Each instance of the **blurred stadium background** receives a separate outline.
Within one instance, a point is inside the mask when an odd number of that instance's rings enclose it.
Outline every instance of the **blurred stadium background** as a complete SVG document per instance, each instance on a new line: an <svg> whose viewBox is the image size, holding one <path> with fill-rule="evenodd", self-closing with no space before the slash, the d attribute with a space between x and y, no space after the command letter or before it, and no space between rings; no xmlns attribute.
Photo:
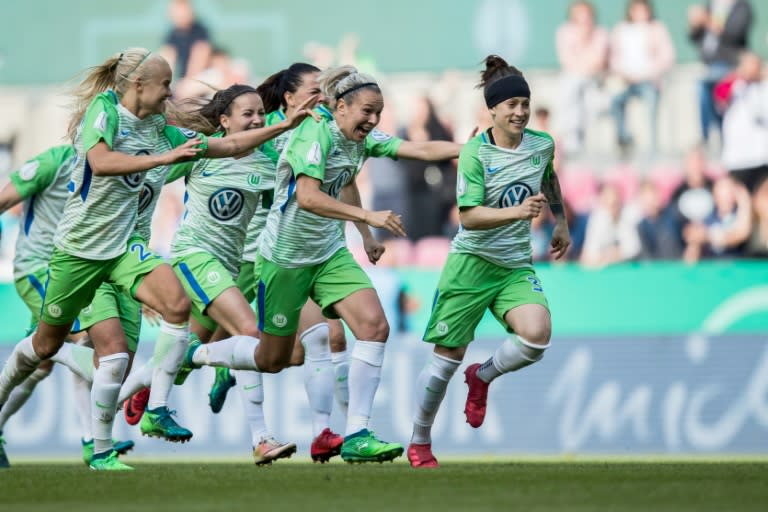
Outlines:
<svg viewBox="0 0 768 512"><path fill-rule="evenodd" d="M768 446L768 263L768 186L743 192L727 178L729 170L720 157L723 145L716 129L702 145L699 111L698 83L710 70L689 38L691 0L655 1L654 12L671 37L675 63L659 72L659 110L655 120L640 98L629 103L626 116L633 143L618 144L612 100L627 87L606 53L603 63L589 73L581 123L584 139L565 132L575 113L563 102L568 65L558 53L555 35L568 18L571 0L390 0L384 3L344 0L322 3L282 0L194 0L191 4L212 51L176 82L178 97L206 93L199 81L224 87L234 82L259 83L263 78L295 61L354 64L381 79L388 107L380 128L410 138L428 137L465 140L474 126L487 127L489 122L476 83L482 58L496 52L525 71L534 93L531 127L551 131L559 143L557 167L571 211L575 246L566 263L546 262L549 219L537 223L533 242L537 263L553 313L553 345L543 363L497 381L492 390L488 421L478 432L465 425L462 411L465 390L458 377L452 384L435 430L435 453L492 454L766 454ZM78 71L128 47L162 48L172 27L167 0L121 2L29 0L4 4L0 25L0 176L4 177L28 158L62 140L66 124L66 88ZM388 242L388 254L378 267L370 268L393 331L373 426L385 438L405 442L410 435L413 383L429 349L420 342L435 285L457 222L453 196L455 163L428 165L371 161L360 179L365 203L403 212L411 238ZM206 395L213 372L201 371L171 394L180 422L194 431L193 442L180 447L140 439L136 454L217 455L248 454L249 440L238 402L233 396L218 417L208 412ZM3 431L11 457L78 453L78 427L67 373L59 368ZM292 369L266 379L268 424L280 439L299 442L301 456L308 452L310 421L300 370ZM4 213L0 268L0 358L5 359L28 325L28 312L13 288L11 265L20 209ZM156 214L152 245L165 254L182 211L180 188L168 186ZM764 59L768 56L768 6L753 0L748 48ZM504 336L490 316L481 325L466 361L488 357ZM626 1L593 0L597 25L609 32L625 17ZM744 233L726 244L717 242L734 227L734 217L751 219ZM150 355L153 328L144 328L139 358ZM117 437L139 437L118 419ZM350 234L350 247L360 256L359 242ZM658 130L658 145L651 144L652 125ZM718 105L727 116L728 96Z"/></svg>

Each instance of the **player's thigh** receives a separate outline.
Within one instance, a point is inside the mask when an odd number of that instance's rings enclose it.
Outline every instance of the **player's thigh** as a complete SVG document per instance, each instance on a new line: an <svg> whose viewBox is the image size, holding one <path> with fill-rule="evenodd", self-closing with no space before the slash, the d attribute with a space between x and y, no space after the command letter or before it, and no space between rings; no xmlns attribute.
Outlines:
<svg viewBox="0 0 768 512"><path fill-rule="evenodd" d="M497 294L491 307L492 312L497 319L509 332L513 332L533 343L540 344L546 344L550 338L551 330L551 322L548 304L541 281L532 269L517 269L509 272L506 277L503 289Z"/></svg>
<svg viewBox="0 0 768 512"><path fill-rule="evenodd" d="M241 292L236 286L232 286L221 293L210 303L205 313L215 321L218 326L220 326L233 335L239 335L258 336L257 322L255 314L246 299Z"/></svg>
<svg viewBox="0 0 768 512"><path fill-rule="evenodd" d="M228 289L235 287L235 282L227 270L218 259L206 252L199 252L175 258L172 263L173 269L190 299L192 316L200 323L211 331L215 330L216 321L208 315L208 309L215 300Z"/></svg>

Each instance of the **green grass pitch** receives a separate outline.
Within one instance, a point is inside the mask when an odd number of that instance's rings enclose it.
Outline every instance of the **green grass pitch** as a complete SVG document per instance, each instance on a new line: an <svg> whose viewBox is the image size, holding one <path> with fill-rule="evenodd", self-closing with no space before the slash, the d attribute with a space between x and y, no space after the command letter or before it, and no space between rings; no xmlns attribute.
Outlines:
<svg viewBox="0 0 768 512"><path fill-rule="evenodd" d="M128 473L94 473L81 464L32 462L19 462L9 469L0 471L0 510L18 512L53 510L65 512L159 510L163 512L217 510L361 511L398 510L440 511L521 510L528 512L613 510L642 511L681 511L766 510L768 499L768 460L661 460L611 459L607 460L519 459L495 459L491 462L448 460L437 470L413 470L402 460L391 464L349 465L337 461L324 465L290 461L277 463L270 467L256 467L246 462L211 462L133 461L136 471Z"/></svg>

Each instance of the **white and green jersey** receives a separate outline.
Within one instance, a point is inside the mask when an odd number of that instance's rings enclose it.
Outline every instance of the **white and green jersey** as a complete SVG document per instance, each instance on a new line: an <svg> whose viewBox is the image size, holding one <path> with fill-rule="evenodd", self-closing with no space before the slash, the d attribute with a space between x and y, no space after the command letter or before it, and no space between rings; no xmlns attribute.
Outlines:
<svg viewBox="0 0 768 512"><path fill-rule="evenodd" d="M552 137L546 133L525 129L521 143L516 149L506 149L493 144L485 132L473 138L462 149L459 160L457 187L457 200L459 208L481 206L492 208L503 208L520 205L526 198L539 193L543 177L553 172L552 162L554 153L554 143ZM506 225L490 229L467 230L462 227L453 240L451 252L473 254L505 268L531 267L531 221L519 220Z"/></svg>
<svg viewBox="0 0 768 512"><path fill-rule="evenodd" d="M132 155L142 155L166 152L198 136L203 142L200 157L204 154L207 144L205 137L193 131L167 125L164 115L158 114L139 119L119 103L118 98L112 90L98 95L89 106L75 138L76 158L73 164L68 197L54 242L59 249L68 254L91 260L105 260L117 257L124 253L126 244L136 225L139 199L146 172L141 172L123 176L95 176L85 156L99 142L105 142L112 150Z"/></svg>
<svg viewBox="0 0 768 512"><path fill-rule="evenodd" d="M70 166L75 156L75 151L73 145L62 145L48 149L25 163L21 168L10 175L10 179L19 195L23 200L23 223L17 239L14 262L14 279L22 278L46 267L53 250L53 240L68 194L67 185L70 179Z"/></svg>
<svg viewBox="0 0 768 512"><path fill-rule="evenodd" d="M243 253L243 261L254 262L259 251L260 236L266 224L266 220L273 201L273 194L265 192L249 226ZM290 139L293 130L289 130L266 142L260 149L274 162L273 172L276 172L276 166L280 155ZM285 120L287 116L280 110L267 113L265 125L271 126ZM324 105L320 105L314 109L320 116L329 120L333 120L333 115Z"/></svg>
<svg viewBox="0 0 768 512"><path fill-rule="evenodd" d="M303 174L321 181L320 190L335 199L339 199L342 188L353 181L368 157L395 157L402 140L375 129L362 143L346 139L334 120L323 119L318 123L311 117L306 119L294 131L278 162L274 202L268 216L266 226L261 238L260 253L263 257L283 267L292 268L312 265L324 262L345 245L344 221L319 216L299 208L295 195L296 179Z"/></svg>
<svg viewBox="0 0 768 512"><path fill-rule="evenodd" d="M140 190L138 198L138 212L135 231L145 242L149 243L151 235L151 227L153 215L163 186L169 173L171 166L161 166L152 169L145 173L145 177Z"/></svg>
<svg viewBox="0 0 768 512"><path fill-rule="evenodd" d="M177 257L200 252L207 252L217 258L233 277L237 276L242 260L246 232L256 209L265 194L271 195L274 185L274 164L261 150L256 150L243 158L202 159L186 170L186 211L172 244L172 256ZM170 176L175 178L177 173L175 167Z"/></svg>

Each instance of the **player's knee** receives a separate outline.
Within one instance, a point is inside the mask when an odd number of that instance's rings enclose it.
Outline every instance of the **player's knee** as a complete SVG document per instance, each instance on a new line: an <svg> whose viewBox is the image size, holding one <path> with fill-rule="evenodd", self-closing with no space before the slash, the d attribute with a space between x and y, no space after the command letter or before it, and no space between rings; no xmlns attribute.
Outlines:
<svg viewBox="0 0 768 512"><path fill-rule="evenodd" d="M63 342L57 340L52 338L46 338L39 340L39 343L34 344L34 348L35 352L39 358L44 360L48 360L56 354L63 344Z"/></svg>
<svg viewBox="0 0 768 512"><path fill-rule="evenodd" d="M287 359L281 356L267 356L269 357L264 357L257 361L258 368L264 373L278 373L290 365L290 355Z"/></svg>
<svg viewBox="0 0 768 512"><path fill-rule="evenodd" d="M258 327L255 323L250 322L243 325L238 328L238 334L255 338L258 338L260 334L260 330L259 332Z"/></svg>
<svg viewBox="0 0 768 512"><path fill-rule="evenodd" d="M166 309L163 313L164 320L171 323L185 323L189 318L191 307L190 299L184 294L180 294L167 301L165 309Z"/></svg>
<svg viewBox="0 0 768 512"><path fill-rule="evenodd" d="M337 329L331 328L329 337L330 351L336 353L345 351L347 347L346 339L345 334L343 328Z"/></svg>
<svg viewBox="0 0 768 512"><path fill-rule="evenodd" d="M548 323L541 323L537 325L533 324L524 326L522 329L519 329L515 332L528 343L532 345L543 346L548 346L551 335L551 325Z"/></svg>
<svg viewBox="0 0 768 512"><path fill-rule="evenodd" d="M303 352L294 351L291 356L289 362L289 366L294 367L298 366L302 366L304 363L304 356Z"/></svg>
<svg viewBox="0 0 768 512"><path fill-rule="evenodd" d="M388 338L390 330L389 325L386 319L383 315L377 315L364 319L362 325L360 335L356 338L369 341L378 341L385 342Z"/></svg>

